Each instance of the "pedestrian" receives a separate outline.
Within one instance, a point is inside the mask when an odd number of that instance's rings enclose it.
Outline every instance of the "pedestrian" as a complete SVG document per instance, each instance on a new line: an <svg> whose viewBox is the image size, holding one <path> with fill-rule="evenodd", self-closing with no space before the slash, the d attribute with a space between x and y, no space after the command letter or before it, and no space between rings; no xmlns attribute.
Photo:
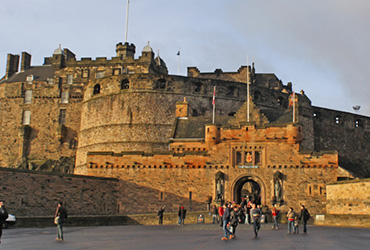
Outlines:
<svg viewBox="0 0 370 250"><path fill-rule="evenodd" d="M298 216L295 216L294 225L294 234L299 234L299 220Z"/></svg>
<svg viewBox="0 0 370 250"><path fill-rule="evenodd" d="M180 213L181 221L181 225L184 226L184 221L186 217L186 209L183 207L181 207Z"/></svg>
<svg viewBox="0 0 370 250"><path fill-rule="evenodd" d="M307 209L306 209L304 205L301 205L301 210L299 219L303 222L303 233L307 233L307 222L310 218L310 214Z"/></svg>
<svg viewBox="0 0 370 250"><path fill-rule="evenodd" d="M224 237L220 239L223 240L228 240L231 234L231 233L228 228L228 225L230 221L230 204L226 204L228 203L224 204L224 212L222 218L223 223Z"/></svg>
<svg viewBox="0 0 370 250"><path fill-rule="evenodd" d="M294 228L294 222L296 215L293 208L291 207L290 206L288 213L287 212L288 226L288 233L291 234L293 232Z"/></svg>
<svg viewBox="0 0 370 250"><path fill-rule="evenodd" d="M216 206L217 205L213 205L213 211L212 220L212 224L215 224L217 221L217 225L219 223L218 216L218 210Z"/></svg>
<svg viewBox="0 0 370 250"><path fill-rule="evenodd" d="M233 204L233 205L232 209L230 213L230 217L231 235L230 234L229 239L235 238L236 236L236 229L240 221L240 211L238 207L238 206Z"/></svg>
<svg viewBox="0 0 370 250"><path fill-rule="evenodd" d="M181 205L178 210L178 225L181 225Z"/></svg>
<svg viewBox="0 0 370 250"><path fill-rule="evenodd" d="M0 201L0 244L1 242L2 231L3 225L8 217L8 213L5 207L4 202L5 201Z"/></svg>
<svg viewBox="0 0 370 250"><path fill-rule="evenodd" d="M165 208L163 207L159 207L159 209L157 215L157 216L159 220L159 225L162 225L163 223L163 217Z"/></svg>
<svg viewBox="0 0 370 250"><path fill-rule="evenodd" d="M251 201L249 196L247 196L246 203L247 201L246 212L246 217L245 224L250 224L251 222L250 211L252 208L252 201Z"/></svg>
<svg viewBox="0 0 370 250"><path fill-rule="evenodd" d="M279 229L278 224L278 220L279 212L280 212L276 207L276 205L274 205L271 212L273 220L273 224L272 229L274 229L278 230Z"/></svg>
<svg viewBox="0 0 370 250"><path fill-rule="evenodd" d="M260 221L262 213L260 209L256 207L256 204L252 204L252 208L250 212L251 219L253 220L253 225L255 237L256 238L258 237L258 233L260 228Z"/></svg>
<svg viewBox="0 0 370 250"><path fill-rule="evenodd" d="M218 210L218 214L220 217L220 226L223 227L223 222L222 218L224 213L224 207L225 206L221 205Z"/></svg>
<svg viewBox="0 0 370 250"><path fill-rule="evenodd" d="M57 225L57 236L56 240L58 241L62 241L64 240L63 231L63 225L68 216L67 211L63 206L63 202L59 202L57 206L56 212L55 215L55 221Z"/></svg>

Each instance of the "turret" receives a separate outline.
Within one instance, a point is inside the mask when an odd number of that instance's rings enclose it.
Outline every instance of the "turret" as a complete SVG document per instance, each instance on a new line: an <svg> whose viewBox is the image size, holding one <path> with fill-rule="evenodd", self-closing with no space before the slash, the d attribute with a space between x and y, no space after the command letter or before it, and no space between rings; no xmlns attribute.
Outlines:
<svg viewBox="0 0 370 250"><path fill-rule="evenodd" d="M205 140L206 144L216 144L220 142L220 129L219 125L211 124L207 124L205 128Z"/></svg>
<svg viewBox="0 0 370 250"><path fill-rule="evenodd" d="M300 125L288 124L287 127L287 134L288 140L286 141L290 144L294 144L302 142L302 128Z"/></svg>
<svg viewBox="0 0 370 250"><path fill-rule="evenodd" d="M182 102L177 102L176 105L176 117L180 118L183 117L188 117L188 104L186 100L186 97L184 97L184 101Z"/></svg>
<svg viewBox="0 0 370 250"><path fill-rule="evenodd" d="M116 46L116 56L122 59L130 58L134 59L135 52L136 48L134 44L130 44L127 42L123 43L125 44L119 43Z"/></svg>

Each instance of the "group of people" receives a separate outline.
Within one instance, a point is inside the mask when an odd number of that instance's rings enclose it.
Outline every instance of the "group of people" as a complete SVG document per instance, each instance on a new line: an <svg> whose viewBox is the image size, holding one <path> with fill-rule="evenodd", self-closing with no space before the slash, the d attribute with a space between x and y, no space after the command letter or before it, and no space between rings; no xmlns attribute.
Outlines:
<svg viewBox="0 0 370 250"><path fill-rule="evenodd" d="M183 226L185 221L186 216L186 212L187 210L182 206L180 206L178 212L178 224ZM165 207L160 206L157 213L157 217L159 221L159 225L161 225L163 224L163 220L165 208Z"/></svg>
<svg viewBox="0 0 370 250"><path fill-rule="evenodd" d="M247 203L243 201L240 205L235 203L226 203L222 206L217 209L216 205L213 206L213 217L212 223L219 223L218 216L221 218L221 224L220 224L224 232L224 236L220 239L225 240L230 240L235 238L236 228L241 223L249 224L253 224L253 228L254 236L257 237L261 226L261 221L266 221L262 218L266 215L264 215L260 206L255 204L256 203L248 202ZM307 222L310 218L310 214L303 204L301 205L301 209L300 213L294 212L293 208L289 208L287 215L288 225L288 233L299 233L299 223L302 222L303 226L303 232L307 234ZM279 229L278 220L280 212L274 205L271 211L273 222L272 229Z"/></svg>

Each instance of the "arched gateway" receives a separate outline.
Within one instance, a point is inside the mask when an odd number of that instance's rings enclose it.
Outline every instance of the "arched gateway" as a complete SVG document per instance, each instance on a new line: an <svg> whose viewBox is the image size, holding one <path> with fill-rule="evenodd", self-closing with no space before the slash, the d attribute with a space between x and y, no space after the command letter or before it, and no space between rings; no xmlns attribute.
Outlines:
<svg viewBox="0 0 370 250"><path fill-rule="evenodd" d="M244 176L239 176L234 182L232 188L232 192L233 201L234 201L239 204L242 200L242 196L243 197L249 196L250 197L252 201L256 202L258 204L266 204L266 187L262 180L259 177L251 175L242 175Z"/></svg>

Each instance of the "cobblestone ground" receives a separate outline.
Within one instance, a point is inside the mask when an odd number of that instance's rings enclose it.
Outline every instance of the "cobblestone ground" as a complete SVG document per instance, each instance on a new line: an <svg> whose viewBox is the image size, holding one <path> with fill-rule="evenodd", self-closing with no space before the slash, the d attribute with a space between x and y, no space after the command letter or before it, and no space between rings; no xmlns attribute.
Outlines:
<svg viewBox="0 0 370 250"><path fill-rule="evenodd" d="M287 225L281 225L279 230L272 230L270 224L262 225L258 238L254 238L251 225L241 225L237 228L236 239L225 241L220 240L223 234L220 225L206 224L181 226L174 225L152 226L119 226L85 227L65 227L65 240L62 242L55 242L56 228L12 228L3 231L2 243L0 245L0 249L10 249L14 250L23 249L174 249L178 250L183 249L267 249L271 250L280 249L369 249L370 241L370 229L356 228L343 228L308 226L308 234L291 235L287 234Z"/></svg>

